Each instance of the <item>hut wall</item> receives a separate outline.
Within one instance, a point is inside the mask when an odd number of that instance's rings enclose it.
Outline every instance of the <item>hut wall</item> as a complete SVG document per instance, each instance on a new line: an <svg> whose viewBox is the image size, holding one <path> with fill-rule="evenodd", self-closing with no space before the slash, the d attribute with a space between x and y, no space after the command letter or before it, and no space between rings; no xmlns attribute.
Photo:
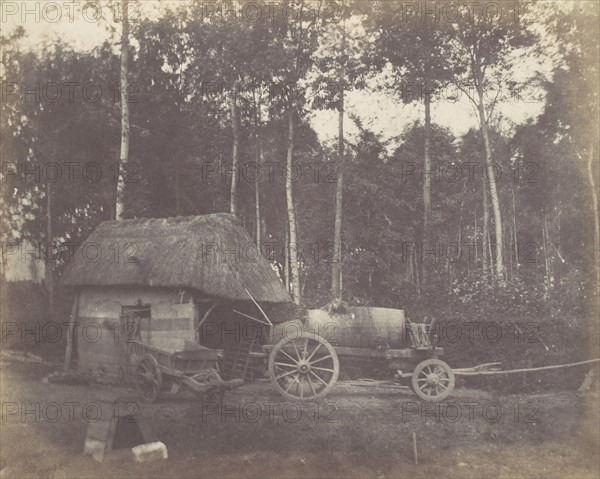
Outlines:
<svg viewBox="0 0 600 479"><path fill-rule="evenodd" d="M121 325L122 306L133 306L139 303L150 306L150 319L140 319L140 335L143 342L166 351L172 352L184 349L185 341L195 341L194 323L195 305L188 303L180 304L180 297L177 291L163 288L141 287L137 288L129 287L88 287L81 290L79 302L77 344L79 367L84 370L101 370L113 374L118 374L120 368L127 372L128 360L126 340L130 334Z"/></svg>

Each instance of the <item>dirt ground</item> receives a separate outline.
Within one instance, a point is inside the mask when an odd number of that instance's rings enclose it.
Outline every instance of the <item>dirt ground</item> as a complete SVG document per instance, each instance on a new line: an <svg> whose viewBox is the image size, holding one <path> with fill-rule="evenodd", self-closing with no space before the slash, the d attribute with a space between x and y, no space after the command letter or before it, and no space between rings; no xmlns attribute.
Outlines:
<svg viewBox="0 0 600 479"><path fill-rule="evenodd" d="M499 397L483 391L459 389L441 405L422 404L407 388L364 382L362 386L340 382L329 396L318 403L292 404L277 395L266 381L253 382L227 394L224 405L204 404L193 394L164 395L153 405L132 403L126 413L145 420L168 449L168 460L137 464L124 454L116 454L100 463L82 454L87 427L97 417L99 401L132 394L131 390L99 385L90 387L41 382L50 370L43 366L4 361L0 364L2 409L0 436L0 478L102 478L131 477L182 478L187 477L276 478L349 477L371 478L434 477L479 478L497 477L566 478L600 478L598 393L590 393L584 397L571 392L534 395L508 395ZM414 464L413 433L415 438L419 465Z"/></svg>

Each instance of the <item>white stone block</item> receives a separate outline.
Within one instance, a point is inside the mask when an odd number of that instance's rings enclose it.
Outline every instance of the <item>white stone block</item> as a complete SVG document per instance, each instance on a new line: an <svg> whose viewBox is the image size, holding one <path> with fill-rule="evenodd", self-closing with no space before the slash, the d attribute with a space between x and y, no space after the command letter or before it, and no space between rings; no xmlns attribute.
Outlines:
<svg viewBox="0 0 600 479"><path fill-rule="evenodd" d="M155 442L149 443L133 447L132 450L133 455L136 462L144 462L156 460L161 459L168 459L168 454L167 449L165 444L159 441Z"/></svg>

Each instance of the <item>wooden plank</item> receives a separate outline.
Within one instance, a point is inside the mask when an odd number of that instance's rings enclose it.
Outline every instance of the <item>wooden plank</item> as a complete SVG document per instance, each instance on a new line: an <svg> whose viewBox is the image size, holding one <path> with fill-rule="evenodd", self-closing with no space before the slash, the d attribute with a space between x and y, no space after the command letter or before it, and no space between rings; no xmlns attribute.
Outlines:
<svg viewBox="0 0 600 479"><path fill-rule="evenodd" d="M165 351L174 352L183 350L185 346L185 340L180 338L152 338L152 345L161 350Z"/></svg>
<svg viewBox="0 0 600 479"><path fill-rule="evenodd" d="M187 341L191 340L189 332L185 331L175 331L173 332L164 331L160 332L152 332L151 338L146 342L149 344L155 344L156 341L161 341L167 339L174 339ZM142 335L142 339L146 339L144 335Z"/></svg>
<svg viewBox="0 0 600 479"><path fill-rule="evenodd" d="M188 320L180 318L166 319L158 320L153 318L149 320L146 319L140 320L140 331L165 332L186 332L188 337L194 331L189 328Z"/></svg>
<svg viewBox="0 0 600 479"><path fill-rule="evenodd" d="M76 297L73 303L71 313L69 319L69 323L67 333L67 342L65 354L64 369L68 371L70 366L72 353L73 341L74 329L78 314L79 310L80 293L77 291Z"/></svg>
<svg viewBox="0 0 600 479"><path fill-rule="evenodd" d="M193 320L193 315L194 309L193 304L151 304L151 315L153 319L185 318L189 320L191 317Z"/></svg>
<svg viewBox="0 0 600 479"><path fill-rule="evenodd" d="M88 324L94 324L100 328L106 322L115 322L120 323L120 316L98 315L98 316L80 315L78 317L78 321L80 325Z"/></svg>
<svg viewBox="0 0 600 479"><path fill-rule="evenodd" d="M373 349L358 348L344 347L334 347L337 354L341 356L367 357L374 358L386 358L385 351L380 351Z"/></svg>

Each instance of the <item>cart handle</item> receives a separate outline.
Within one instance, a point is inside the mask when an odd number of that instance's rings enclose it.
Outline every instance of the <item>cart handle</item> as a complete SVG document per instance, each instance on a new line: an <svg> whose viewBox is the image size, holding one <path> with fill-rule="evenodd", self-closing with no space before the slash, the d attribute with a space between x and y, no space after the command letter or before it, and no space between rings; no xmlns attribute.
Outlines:
<svg viewBox="0 0 600 479"><path fill-rule="evenodd" d="M220 300L216 300L208 309L204 314L202 318L199 322L195 329L198 331L211 313L221 301Z"/></svg>
<svg viewBox="0 0 600 479"><path fill-rule="evenodd" d="M241 312L235 309L233 309L233 312L252 320L264 325L271 327L273 325L272 324L262 321L247 314Z"/></svg>

